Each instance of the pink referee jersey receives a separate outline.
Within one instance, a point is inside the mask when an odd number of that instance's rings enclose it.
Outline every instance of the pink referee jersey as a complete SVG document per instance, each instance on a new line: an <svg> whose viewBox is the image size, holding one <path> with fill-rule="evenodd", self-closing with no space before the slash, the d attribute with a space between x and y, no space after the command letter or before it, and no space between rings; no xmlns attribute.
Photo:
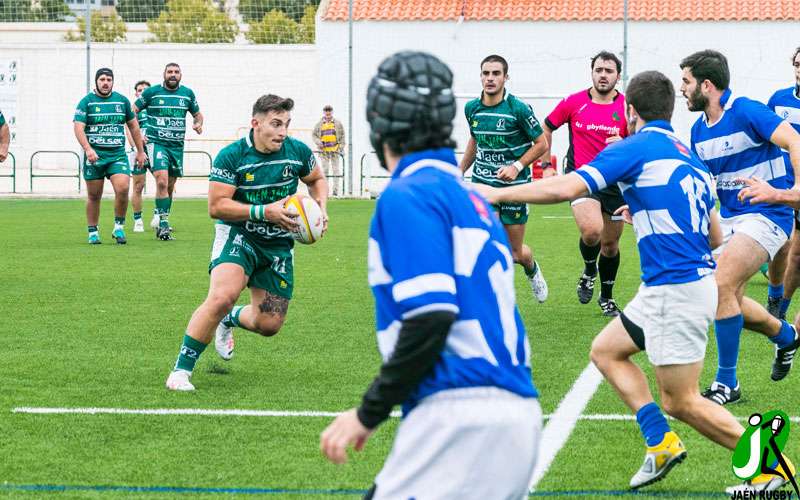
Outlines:
<svg viewBox="0 0 800 500"><path fill-rule="evenodd" d="M569 148L566 156L567 160L566 172L577 169L593 160L597 154L607 146L606 141L608 137L619 135L623 138L627 136L627 126L625 118L625 102L623 94L618 92L612 103L605 104L593 103L589 90L582 90L561 100L556 107L545 120L546 125L553 131L557 129L565 123L569 123Z"/></svg>

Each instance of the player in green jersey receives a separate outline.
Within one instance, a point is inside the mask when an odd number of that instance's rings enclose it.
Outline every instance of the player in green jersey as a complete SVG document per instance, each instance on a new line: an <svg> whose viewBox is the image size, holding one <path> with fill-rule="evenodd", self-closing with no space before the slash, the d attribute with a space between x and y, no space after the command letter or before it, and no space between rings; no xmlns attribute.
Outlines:
<svg viewBox="0 0 800 500"><path fill-rule="evenodd" d="M133 180L131 202L133 207L134 223L134 232L144 232L144 225L142 217L142 196L146 181L145 174L150 167L148 159L140 169L137 165L132 170L132 174ZM148 119L146 109L137 113L137 118L142 134L142 139L146 147L147 141L146 132ZM136 100L140 97L143 91L152 85L146 80L139 80L134 87ZM131 146L134 142L128 133L128 142ZM156 212L154 209L154 216Z"/></svg>
<svg viewBox="0 0 800 500"><path fill-rule="evenodd" d="M460 165L462 173L472 167L472 182L498 187L521 184L531 182L530 164L549 147L541 127L529 105L506 92L505 84L508 79L508 65L505 59L498 55L490 55L481 62L481 80L483 91L480 98L469 101L464 108L471 135ZM533 257L531 249L523 243L525 227L528 217L528 206L523 203L503 203L495 206L509 239L514 261L522 266L535 297L540 303L545 301L548 295L548 288L540 267Z"/></svg>
<svg viewBox="0 0 800 500"><path fill-rule="evenodd" d="M264 95L254 103L250 132L246 137L224 148L216 157L209 180L209 214L217 221L210 266L210 284L207 298L196 310L189 321L177 361L166 382L168 390L194 391L190 378L197 359L214 337L216 350L223 359L229 360L233 354L233 327L239 327L267 337L277 334L284 322L293 290L293 241L291 233L298 226L294 215L283 207L287 197L296 192L299 180L307 185L310 194L322 208L327 229L326 210L328 183L311 150L304 143L287 136L294 101L273 95ZM234 306L245 287L250 289L250 306Z"/></svg>
<svg viewBox="0 0 800 500"><path fill-rule="evenodd" d="M0 111L0 163L4 162L8 156L8 152L10 141L10 128L6 121L2 111Z"/></svg>
<svg viewBox="0 0 800 500"><path fill-rule="evenodd" d="M156 180L156 209L158 217L158 224L155 228L157 238L161 240L172 240L169 220L175 183L179 177L183 177L183 155L187 112L193 116L193 129L198 134L202 134L203 118L193 90L180 84L182 78L181 67L176 63L170 63L165 67L163 84L147 88L135 102L134 109L136 113L147 110L148 116L147 136L148 140L148 157L152 174Z"/></svg>
<svg viewBox="0 0 800 500"><path fill-rule="evenodd" d="M139 127L129 100L113 90L113 71L108 68L100 68L95 74L95 90L84 97L78 104L74 117L74 133L84 152L83 172L87 187L87 201L86 212L90 244L100 244L100 240L97 226L105 178L109 179L115 192L113 237L118 244L125 244L124 222L128 204L129 179L130 169L125 150L125 127L127 126L136 146L136 165L143 165L145 157Z"/></svg>

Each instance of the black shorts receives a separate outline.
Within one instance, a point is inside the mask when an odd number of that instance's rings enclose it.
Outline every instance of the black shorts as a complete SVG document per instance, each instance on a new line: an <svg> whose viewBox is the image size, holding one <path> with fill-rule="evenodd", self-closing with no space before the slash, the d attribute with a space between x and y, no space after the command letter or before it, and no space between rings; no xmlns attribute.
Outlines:
<svg viewBox="0 0 800 500"><path fill-rule="evenodd" d="M794 212L794 226L795 230L799 230L800 232L800 213L796 209Z"/></svg>
<svg viewBox="0 0 800 500"><path fill-rule="evenodd" d="M621 192L617 184L613 184L595 193L588 195L586 198L597 200L601 206L601 210L616 220L621 220L619 217L614 215L615 211L626 204ZM564 173L570 173L576 170L571 167L567 167Z"/></svg>
<svg viewBox="0 0 800 500"><path fill-rule="evenodd" d="M641 351L645 351L645 339L643 329L637 325L626 316L624 312L621 312L620 318L625 329L630 337L634 343Z"/></svg>

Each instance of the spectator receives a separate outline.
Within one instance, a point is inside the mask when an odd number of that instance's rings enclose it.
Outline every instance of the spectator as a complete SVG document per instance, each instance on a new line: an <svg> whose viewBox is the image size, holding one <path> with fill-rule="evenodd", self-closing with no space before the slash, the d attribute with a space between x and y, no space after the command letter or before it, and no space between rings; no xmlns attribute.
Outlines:
<svg viewBox="0 0 800 500"><path fill-rule="evenodd" d="M341 122L333 117L333 107L329 104L324 106L322 119L315 126L313 132L313 139L317 147L322 167L329 179L332 187L332 195L336 197L339 193L339 186L344 192L342 170L339 159L341 154L343 157L345 150L345 135L344 128Z"/></svg>

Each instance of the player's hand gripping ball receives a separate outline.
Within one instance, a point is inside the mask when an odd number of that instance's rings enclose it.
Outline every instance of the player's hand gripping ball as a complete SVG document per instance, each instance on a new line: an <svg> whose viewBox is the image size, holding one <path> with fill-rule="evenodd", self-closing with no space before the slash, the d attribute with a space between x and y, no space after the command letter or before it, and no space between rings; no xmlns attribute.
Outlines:
<svg viewBox="0 0 800 500"><path fill-rule="evenodd" d="M309 197L301 194L296 194L289 197L284 206L289 212L298 214L296 220L299 228L291 234L295 241L305 244L311 244L321 239L323 235L324 223L323 213L316 201Z"/></svg>

